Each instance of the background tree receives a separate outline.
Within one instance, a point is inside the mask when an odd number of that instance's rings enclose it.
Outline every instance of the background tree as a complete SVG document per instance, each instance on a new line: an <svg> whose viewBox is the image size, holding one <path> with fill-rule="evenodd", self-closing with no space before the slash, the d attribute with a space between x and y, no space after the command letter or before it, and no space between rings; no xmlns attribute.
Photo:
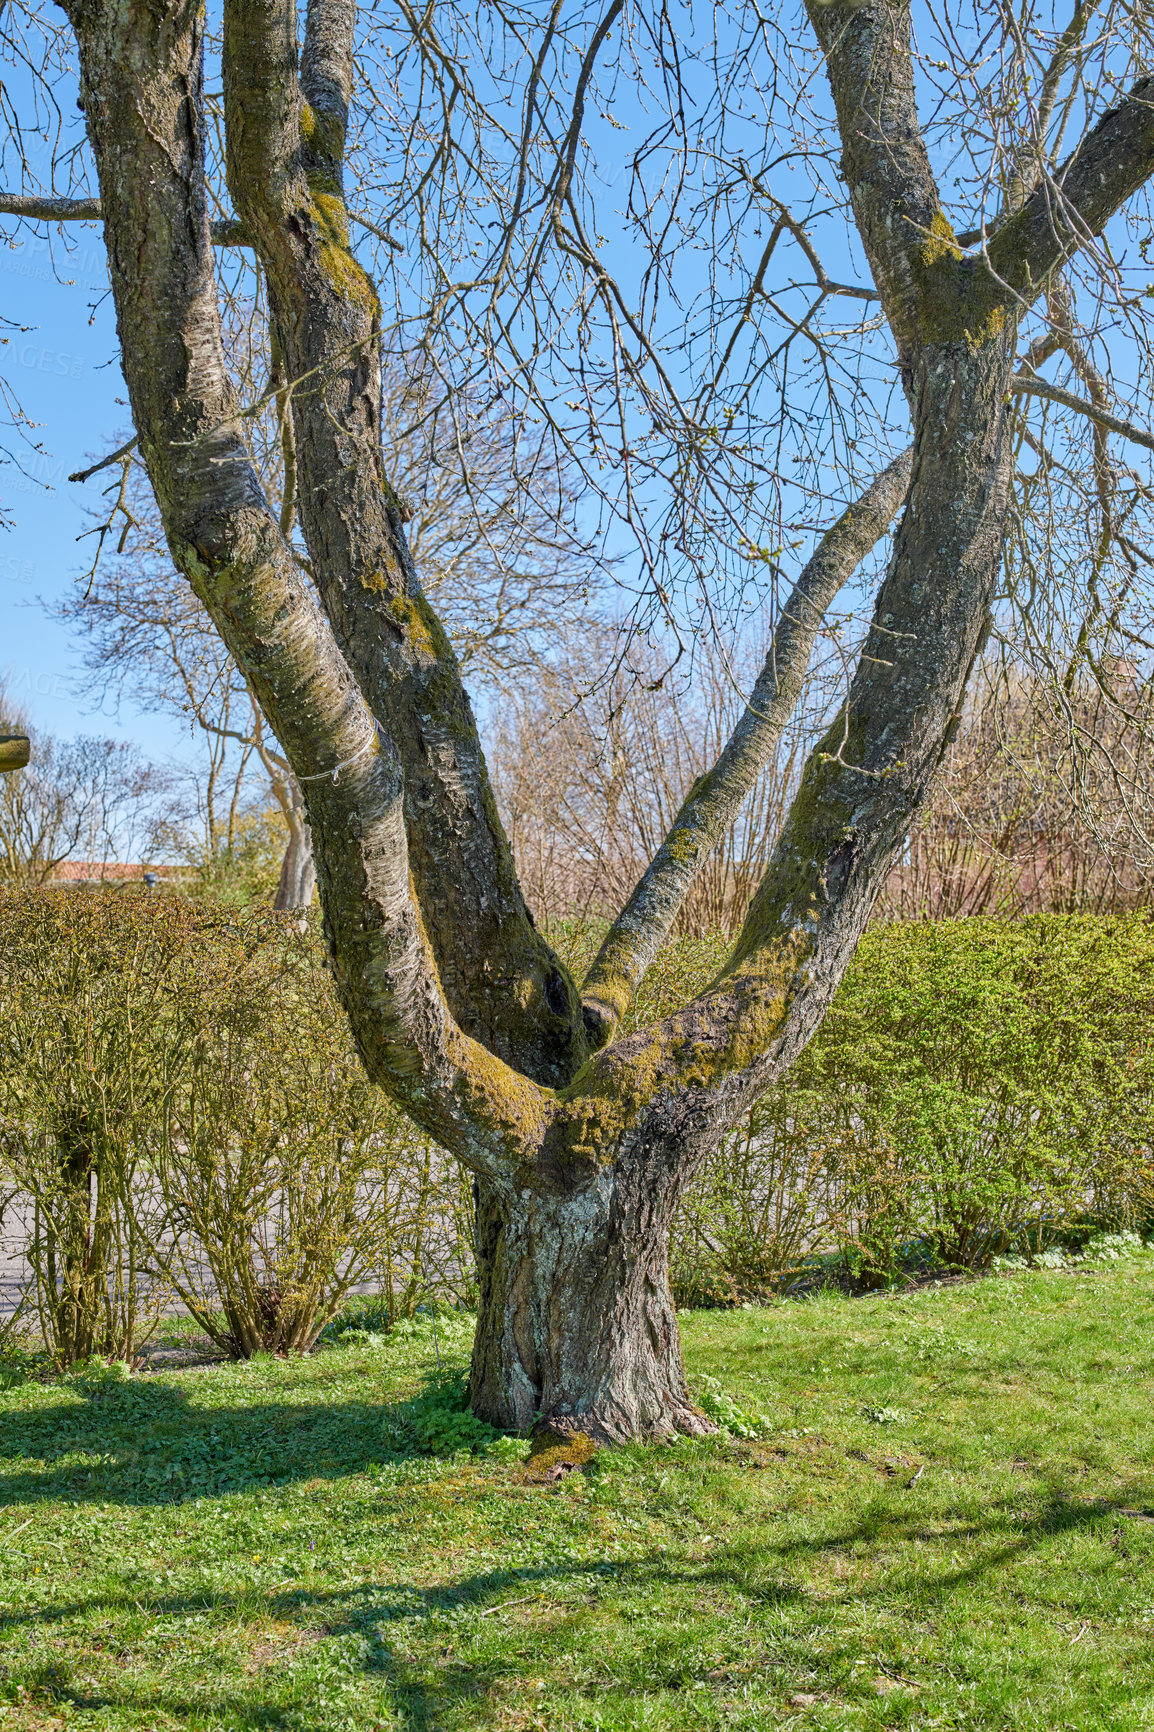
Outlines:
<svg viewBox="0 0 1154 1732"><path fill-rule="evenodd" d="M744 697L762 656L698 644L691 673L671 670L661 650L619 627L589 623L567 632L528 682L504 695L491 726L489 755L496 793L525 892L538 919L612 919L669 831L686 792L711 767L745 708ZM742 810L696 873L672 924L674 934L740 927L795 789L806 746L837 702L836 661L812 668L797 707Z"/></svg>
<svg viewBox="0 0 1154 1732"><path fill-rule="evenodd" d="M1015 918L1046 911L1105 914L1149 906L1154 887L1154 793L1149 685L1133 659L1082 671L1067 691L1003 654L984 656L967 695L957 736L935 780L931 796L880 891L873 919L954 919L986 914ZM652 677L660 659L635 640L623 657L615 633L585 631L553 655L535 680L501 705L489 744L494 783L525 891L538 918L611 920L669 828L687 789L708 770L740 713L735 661L698 649L693 684ZM670 928L674 935L739 929L791 800L807 747L838 706L837 661L813 667L790 724L737 817L693 879Z"/></svg>
<svg viewBox="0 0 1154 1732"><path fill-rule="evenodd" d="M409 511L409 543L473 692L489 693L539 663L544 644L589 596L597 574L595 560L574 528L572 495L549 447L522 439L515 464L509 454L519 432L498 409L444 425L426 416L420 376L396 365L383 384L388 470ZM96 534L117 530L116 552L97 559L56 613L76 627L85 639L89 689L100 697L128 694L146 709L171 714L196 729L207 750L196 788L202 837L182 843L214 878L213 863L238 853L255 769L287 832L274 906L281 910L308 908L316 886L311 841L301 790L246 681L186 579L174 569L146 473L134 448L121 459L122 477L109 488L113 510L96 524ZM256 427L254 444L266 493L291 532L295 478L290 428L275 397ZM259 390L255 374L263 358L267 380L271 353L265 322L257 315L233 336L232 351L249 390ZM294 543L295 554L307 569L307 549Z"/></svg>
<svg viewBox="0 0 1154 1732"><path fill-rule="evenodd" d="M157 1L126 11L103 0L68 0L100 206L3 200L10 212L102 220L133 417L170 549L255 692L307 802L334 973L368 1073L476 1174L481 1302L470 1389L475 1406L501 1423L616 1438L704 1426L687 1395L665 1265L669 1219L697 1163L770 1080L784 1074L821 1017L962 716L966 681L991 627L1011 510L1018 398L1055 402L1139 447L1151 438L1089 390L1043 380L1038 369L1124 319L1144 357L1145 315L1106 228L1154 169L1154 90L1145 72L1144 16L1130 9L918 19L898 0L811 6L805 46L785 19L737 8L704 37L691 15L649 10L410 13L361 26L346 0L310 0L302 34L285 0L225 0L219 105L206 92L202 17ZM582 431L581 472L615 526L634 532L637 607L679 634L678 605L713 630L756 600L774 624L766 663L718 763L694 785L579 992L531 919L515 876L453 650L422 590L403 531L409 508L385 472L381 431L383 330L400 352L426 356L445 415L480 382L567 449ZM776 748L826 610L897 515L891 553L837 717L813 750L732 953L712 985L651 1028L619 1038L619 1024L694 875ZM252 411L228 377L215 247L249 247L268 287L308 568L264 490L245 435ZM603 262L590 134L637 120L656 104L658 117L626 164L624 286ZM792 592L782 580L791 522L822 533ZM351 238L354 219L380 239L390 314ZM839 327L829 302L866 310Z"/></svg>
<svg viewBox="0 0 1154 1732"><path fill-rule="evenodd" d="M1019 917L1044 911L1105 914L1149 906L1154 882L1154 788L1151 775L1150 689L1131 660L1100 669L1101 683L1083 672L1067 691L991 660L981 669L965 707L958 736L929 801L878 898L880 918L953 918L984 914Z"/></svg>
<svg viewBox="0 0 1154 1732"><path fill-rule="evenodd" d="M75 859L101 862L151 848L156 831L169 815L170 780L163 771L145 761L132 743L84 736L62 744L34 727L22 710L7 699L0 686L0 735L24 735L31 743L28 767L13 769L0 780L0 883L39 885L52 877L64 861Z"/></svg>

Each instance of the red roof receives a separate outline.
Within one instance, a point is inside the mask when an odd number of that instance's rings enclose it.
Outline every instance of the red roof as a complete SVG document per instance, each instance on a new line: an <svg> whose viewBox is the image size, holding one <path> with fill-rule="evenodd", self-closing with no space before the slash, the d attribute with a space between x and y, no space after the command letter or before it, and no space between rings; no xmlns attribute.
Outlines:
<svg viewBox="0 0 1154 1732"><path fill-rule="evenodd" d="M52 871L51 882L99 882L107 880L123 881L143 878L144 872L154 872L161 878L177 876L179 867L110 861L97 862L87 861L67 860L60 862Z"/></svg>

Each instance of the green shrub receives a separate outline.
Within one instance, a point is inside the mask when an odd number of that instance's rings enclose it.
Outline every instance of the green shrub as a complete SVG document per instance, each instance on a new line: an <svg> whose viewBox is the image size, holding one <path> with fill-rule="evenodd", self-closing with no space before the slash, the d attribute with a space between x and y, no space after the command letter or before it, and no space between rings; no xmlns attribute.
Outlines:
<svg viewBox="0 0 1154 1732"><path fill-rule="evenodd" d="M716 1259L674 1262L670 1272L670 1286L675 1304L680 1309L732 1309L740 1303L740 1295L734 1275Z"/></svg>
<svg viewBox="0 0 1154 1732"><path fill-rule="evenodd" d="M987 918L883 927L868 931L823 1022L787 1078L767 1091L696 1175L674 1226L671 1250L675 1297L683 1304L717 1303L706 1291L756 1296L781 1288L835 1246L851 1284L870 1288L919 1270L983 1268L998 1253L1039 1254L1048 1244L1081 1242L1104 1229L1133 1230L1151 1221L1154 1067L1148 1035L1154 1003L1154 921L1142 914L1109 919L1044 915L1016 923ZM671 979L700 991L725 951L720 939L669 946L644 989L651 1003L661 1007Z"/></svg>
<svg viewBox="0 0 1154 1732"><path fill-rule="evenodd" d="M308 1347L355 1283L378 1282L389 1321L412 1310L432 1283L467 1303L472 1291L469 1194L455 1163L421 1136L364 1076L317 941L289 917L133 892L32 891L0 895L0 1151L12 1189L30 1212L32 1284L46 1342L62 1366L90 1358L131 1359L144 1318L175 1295L219 1345L238 1356Z"/></svg>
<svg viewBox="0 0 1154 1732"><path fill-rule="evenodd" d="M495 1428L477 1417L468 1406L467 1383L463 1375L455 1372L439 1377L421 1394L394 1411L386 1421L386 1437L394 1448L440 1456L451 1455L463 1450L483 1451L503 1435Z"/></svg>
<svg viewBox="0 0 1154 1732"><path fill-rule="evenodd" d="M131 1358L138 1341L142 1315L155 1314L165 1294L149 1269L149 1229L159 1204L150 1184L158 1127L165 1124L190 1056L191 1029L183 998L201 921L181 903L75 892L0 891L0 1153L16 1202L26 1215L34 1300L46 1346L59 1364L67 1365L99 1354L114 1360Z"/></svg>
<svg viewBox="0 0 1154 1732"><path fill-rule="evenodd" d="M825 1021L792 1076L758 1106L769 1133L791 1135L789 1096L796 1092L809 1137L825 1144L830 1227L849 1260L856 1257L866 1278L894 1272L911 1243L949 1269L985 1267L996 1252L1045 1245L1079 1217L1130 1227L1146 1215L1154 1137L1154 1076L1147 1033L1154 1004L1154 925L1144 914L1109 920L1043 915L1019 923L987 919L882 928L867 934Z"/></svg>
<svg viewBox="0 0 1154 1732"><path fill-rule="evenodd" d="M433 1303L475 1304L470 1184L452 1160L415 1131L364 1078L316 939L291 918L136 892L0 893L0 1190L28 1213L34 1306L55 1362L130 1361L149 1320L173 1295L233 1354L306 1349L356 1285L376 1286L348 1326L378 1336L425 1307L413 1330L431 1329ZM1097 1235L1143 1232L1153 1220L1150 1022L1154 999L1154 922L1142 914L1106 920L1046 915L1015 924L991 919L878 928L867 934L823 1023L787 1078L767 1091L696 1174L670 1236L671 1283L679 1305L725 1305L778 1291L837 1252L842 1279L873 1287L918 1269L983 1268L996 1255L1043 1256L1051 1243L1076 1249ZM646 979L628 1024L651 1022L699 991L722 963L728 944L716 934L669 944ZM600 934L575 925L561 936L574 963L590 958Z"/></svg>

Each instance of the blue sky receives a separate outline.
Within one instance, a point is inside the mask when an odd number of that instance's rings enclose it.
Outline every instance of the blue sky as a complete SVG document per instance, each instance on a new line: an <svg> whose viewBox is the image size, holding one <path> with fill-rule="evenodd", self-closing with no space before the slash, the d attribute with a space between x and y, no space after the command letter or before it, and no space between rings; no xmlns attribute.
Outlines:
<svg viewBox="0 0 1154 1732"><path fill-rule="evenodd" d="M36 722L61 736L96 732L135 739L152 758L192 757L189 736L167 717L140 714L129 704L98 714L79 688L80 659L69 630L35 603L62 599L91 558L91 541L79 541L110 477L106 474L79 488L66 475L115 445L129 430L99 224L70 227L71 256L55 241L58 279L53 271L46 232L25 227L15 248L0 249L0 311L26 329L11 331L0 365L44 441L46 456L32 459L28 479L10 467L0 470L0 498L15 520L13 529L0 533L0 673ZM606 104L613 114L586 116L603 163L595 225L608 235L606 255L629 289L639 264L623 213L628 187L619 170L625 153L653 122L654 102L640 100L626 75ZM797 423L779 453L766 452L786 520L817 515L828 521L841 488L818 438L810 468L823 469L821 506L805 504L792 479L799 445L806 446L809 394L815 383L794 371L784 398ZM837 196L814 219L814 232L830 273L849 281L866 281ZM692 304L718 255L708 232L683 234L676 257L677 295ZM873 366L857 374L870 415L892 394L903 417L885 337L880 338ZM774 190L805 214L805 185L786 160L773 173ZM763 568L756 566L745 599L753 617L764 616L769 597ZM789 542L782 564L790 579L806 556L814 534L813 527ZM833 130L823 123L824 85L814 75L815 138L833 150ZM1118 373L1132 370L1129 334L1116 328L1111 334L1112 359ZM572 392L573 351L559 340L557 397ZM487 208L462 215L462 246L486 231ZM756 141L765 122L752 90L748 160L757 164ZM658 513L663 481L641 486L642 516ZM752 258L760 248L763 218L749 217L744 244ZM937 137L946 189L955 140ZM674 343L668 364L692 372L701 361L678 353ZM665 298L663 313L677 338L682 309ZM804 281L808 270L795 254L782 270ZM68 136L79 136L81 121L64 103ZM1127 249L1121 222L1118 231L1117 257ZM846 312L845 302L828 310L832 320ZM721 289L734 290L723 264ZM876 465L866 452L864 475ZM766 319L767 342L773 335L773 321Z"/></svg>
<svg viewBox="0 0 1154 1732"><path fill-rule="evenodd" d="M77 540L89 526L88 510L99 506L107 474L79 487L66 478L123 437L128 419L99 224L73 228L74 252L69 262L58 246L54 273L44 230L0 251L0 308L22 329L9 330L3 369L45 448L40 457L13 439L10 447L25 460L26 477L11 465L0 471L0 496L14 523L0 534L0 671L11 694L41 727L65 739L84 732L136 740L152 758L181 752L185 739L167 718L135 713L128 705L95 713L93 701L81 691L79 658L69 628L49 616L39 602L61 600L90 562L91 540Z"/></svg>

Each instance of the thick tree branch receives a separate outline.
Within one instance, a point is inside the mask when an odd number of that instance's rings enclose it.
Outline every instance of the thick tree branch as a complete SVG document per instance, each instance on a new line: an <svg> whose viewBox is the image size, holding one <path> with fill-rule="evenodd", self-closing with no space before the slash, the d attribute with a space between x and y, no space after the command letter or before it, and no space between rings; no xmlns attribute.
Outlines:
<svg viewBox="0 0 1154 1732"><path fill-rule="evenodd" d="M916 358L912 394L919 414L909 492L866 644L842 710L809 760L787 820L728 965L704 994L654 1028L626 1036L596 1055L562 1098L566 1134L576 1139L589 1119L678 1182L682 1149L716 1134L793 1061L822 1016L868 919L878 888L927 791L958 721L968 675L984 638L999 565L1012 450L1005 431L1009 345L1004 334L996 349L960 344L945 368L934 354Z"/></svg>
<svg viewBox="0 0 1154 1732"><path fill-rule="evenodd" d="M303 789L313 830L334 971L369 1074L393 1094L416 1121L494 1183L502 1184L513 1150L535 1148L547 1097L461 1033L447 1009L410 881L401 767L385 746L312 591L303 582L236 429L236 400L226 372L206 211L202 96L202 17L192 8L167 32L154 32L148 11L120 8L111 0L79 0L73 9L88 126L100 178L121 349L134 418L174 559L208 610L268 718Z"/></svg>
<svg viewBox="0 0 1154 1732"><path fill-rule="evenodd" d="M95 222L103 220L100 198L74 198L29 196L0 193L0 215L12 215L35 221L64 222ZM252 244L246 238L242 225L234 219L222 219L211 223L210 232L213 244L219 246L243 246Z"/></svg>
<svg viewBox="0 0 1154 1732"><path fill-rule="evenodd" d="M241 219L253 228L255 246L261 251L261 221L271 213L281 217L294 205L300 172L302 97L298 76L297 19L293 0L248 0L224 6L223 60L225 69L225 108L229 187ZM244 89L238 88L237 72L244 76Z"/></svg>
<svg viewBox="0 0 1154 1732"><path fill-rule="evenodd" d="M599 1135L675 1175L684 1169L683 1148L715 1134L796 1057L823 1013L869 917L878 888L926 794L956 727L968 676L986 634L1001 554L1012 458L1005 427L1017 318L1006 314L1007 289L982 279L965 260L938 203L914 103L909 11L903 0L821 7L810 2L811 21L825 51L843 146L843 167L858 224L907 377L915 433L910 487L867 639L842 710L806 765L802 783L729 962L712 987L655 1029L627 1037L597 1055L563 1098L571 1138L595 1112Z"/></svg>
<svg viewBox="0 0 1154 1732"><path fill-rule="evenodd" d="M924 344L947 341L951 331L981 340L1008 319L1014 322L1042 291L1049 276L1095 236L1154 171L1154 75L1139 78L1124 101L1103 114L1060 170L1037 186L1018 211L989 236L984 251L967 257L941 206L921 136L914 95L907 0L886 0L854 10L809 0L809 17L825 51L843 146L842 164L859 228L903 364Z"/></svg>
<svg viewBox="0 0 1154 1732"><path fill-rule="evenodd" d="M902 357L914 348L926 297L925 269L935 264L954 237L941 211L940 197L922 137L917 113L909 0L855 7L808 0L808 16L826 57L842 146L842 171L849 187L857 226L868 256L873 276Z"/></svg>
<svg viewBox="0 0 1154 1732"><path fill-rule="evenodd" d="M423 595L402 529L404 510L383 473L380 424L381 384L380 321L376 290L351 251L342 182L345 112L351 79L351 19L346 0L313 0L302 71L308 101L296 83L294 15L290 0L227 0L223 65L229 188L265 268L272 321L288 377L311 381L290 394L298 466L297 507L319 591L341 648L404 770L409 845L422 912L448 1001L465 1029L526 1073L552 1084L568 1080L587 1054L578 990L530 920L491 791L472 712L449 641Z"/></svg>
<svg viewBox="0 0 1154 1732"><path fill-rule="evenodd" d="M664 942L696 876L734 820L757 777L769 762L800 694L812 646L829 605L869 551L887 531L905 496L912 467L912 449L894 460L824 535L785 605L761 671L741 717L714 767L693 785L655 857L610 930L583 984L583 1003L592 1038L599 1047L607 1042L631 1003L642 978Z"/></svg>
<svg viewBox="0 0 1154 1732"><path fill-rule="evenodd" d="M27 736L16 734L0 734L0 772L16 770L26 766L30 758L30 741Z"/></svg>
<svg viewBox="0 0 1154 1732"><path fill-rule="evenodd" d="M1003 224L987 245L990 270L1026 305L1038 295L1048 276L1101 231L1117 210L1146 182L1154 168L1154 75L1138 79L1123 102L1103 114L1060 170L1037 187L1016 215Z"/></svg>
<svg viewBox="0 0 1154 1732"><path fill-rule="evenodd" d="M0 193L0 215L9 214L30 220L68 222L93 222L102 220L100 198L71 199L38 197ZM243 225L235 217L211 221L210 233L214 246L252 247L253 243ZM374 236L395 251L404 251L404 243L384 230L363 212L350 210L349 215L352 222Z"/></svg>
<svg viewBox="0 0 1154 1732"><path fill-rule="evenodd" d="M98 221L102 219L99 198L84 198L29 196L0 193L0 214L14 215L34 220L57 221Z"/></svg>
<svg viewBox="0 0 1154 1732"><path fill-rule="evenodd" d="M313 114L327 131L326 146L328 156L342 169L352 80L355 7L352 0L308 0L304 46L301 65L301 83L303 94Z"/></svg>

